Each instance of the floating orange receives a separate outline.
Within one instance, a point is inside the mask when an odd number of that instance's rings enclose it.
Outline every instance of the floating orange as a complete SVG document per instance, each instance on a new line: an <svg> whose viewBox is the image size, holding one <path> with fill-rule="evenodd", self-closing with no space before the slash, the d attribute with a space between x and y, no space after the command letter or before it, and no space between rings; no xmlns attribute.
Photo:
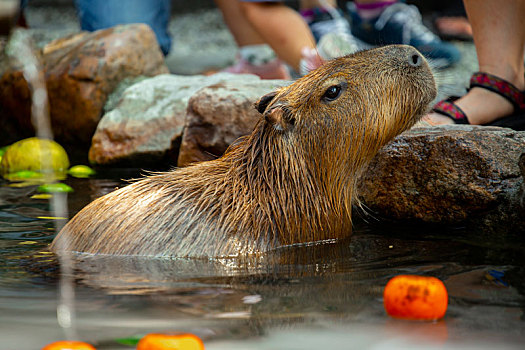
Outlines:
<svg viewBox="0 0 525 350"><path fill-rule="evenodd" d="M96 350L93 346L87 343L79 341L56 341L43 347L41 350Z"/></svg>
<svg viewBox="0 0 525 350"><path fill-rule="evenodd" d="M428 277L412 275L400 275L391 279L385 287L383 296L385 310L390 316L398 318L422 320L436 320L441 318L445 315L448 304L448 294L443 282L434 277Z"/></svg>
<svg viewBox="0 0 525 350"><path fill-rule="evenodd" d="M166 334L159 334L151 333L142 338L137 345L136 350L204 350L204 344L200 338L192 334L176 334L172 335Z"/></svg>

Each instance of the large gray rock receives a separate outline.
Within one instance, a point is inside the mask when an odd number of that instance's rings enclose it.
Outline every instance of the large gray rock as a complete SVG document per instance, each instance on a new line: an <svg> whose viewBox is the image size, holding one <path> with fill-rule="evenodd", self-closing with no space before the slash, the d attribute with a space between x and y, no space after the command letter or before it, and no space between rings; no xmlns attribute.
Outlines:
<svg viewBox="0 0 525 350"><path fill-rule="evenodd" d="M143 80L127 88L123 93L115 108L107 112L100 121L96 130L89 153L89 158L92 163L103 165L123 163L141 166L156 163L162 160L175 165L185 124L188 101L193 94L203 87L225 83L227 81L239 91L245 90L245 85L250 87L261 85L263 92L267 90L268 83L262 81L255 75L238 75L221 73L210 76L190 76L162 75L152 78ZM231 101L227 99L222 102L223 107L222 111L227 116L237 107L234 97Z"/></svg>
<svg viewBox="0 0 525 350"><path fill-rule="evenodd" d="M231 143L241 136L250 134L261 115L255 109L254 104L260 97L272 91L278 87L288 85L290 81L276 80L261 80L259 81L247 81L241 85L236 82L229 81L209 86L198 91L189 101L186 123L186 128L182 140L178 161L178 166L185 166L195 162L214 159L222 155Z"/></svg>
<svg viewBox="0 0 525 350"><path fill-rule="evenodd" d="M443 224L479 224L493 229L502 228L515 231L525 230L525 211L519 199L520 190L523 180L518 163L520 156L525 149L525 132L518 132L506 128L452 125L444 127L430 128L416 128L401 135L381 150L362 177L360 184L361 199L376 215L393 220L411 220Z"/></svg>

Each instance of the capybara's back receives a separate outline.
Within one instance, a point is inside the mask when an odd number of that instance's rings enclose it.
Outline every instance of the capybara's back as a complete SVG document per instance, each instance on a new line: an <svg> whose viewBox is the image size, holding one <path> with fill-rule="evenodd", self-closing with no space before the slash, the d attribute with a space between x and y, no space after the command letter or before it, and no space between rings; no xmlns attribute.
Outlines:
<svg viewBox="0 0 525 350"><path fill-rule="evenodd" d="M291 85L264 96L255 105L262 115L253 132L234 143L221 158L168 172L150 176L95 200L78 213L62 230L51 244L54 251L73 251L100 254L200 257L234 256L260 253L285 245L347 237L351 232L351 208L358 176L380 148L398 134L412 126L425 112L437 93L431 71L423 57L410 46L388 46L332 60Z"/></svg>

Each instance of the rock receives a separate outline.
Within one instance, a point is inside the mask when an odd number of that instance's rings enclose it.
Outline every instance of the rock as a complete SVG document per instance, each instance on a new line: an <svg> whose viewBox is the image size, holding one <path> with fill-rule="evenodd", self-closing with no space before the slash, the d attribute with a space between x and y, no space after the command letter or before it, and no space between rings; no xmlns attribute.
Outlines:
<svg viewBox="0 0 525 350"><path fill-rule="evenodd" d="M114 109L105 114L98 126L94 136L89 154L90 161L100 165L117 164L125 161L128 165L134 163L141 166L162 161L166 163L176 164L186 118L188 101L195 92L204 87L228 82L240 90L251 89L256 86L263 86L258 90L265 92L277 84L262 81L254 75L238 75L222 73L210 76L187 76L163 75L144 80L127 88ZM223 104L223 114L230 114L236 107L235 97L224 97Z"/></svg>
<svg viewBox="0 0 525 350"><path fill-rule="evenodd" d="M120 101L125 90L131 86L151 77L141 76L136 77L129 77L122 80L108 97L104 106L103 115L112 110L116 108L116 107Z"/></svg>
<svg viewBox="0 0 525 350"><path fill-rule="evenodd" d="M152 76L168 72L153 32L146 24L132 24L119 26L90 33L84 32L49 43L43 50L43 63L50 104L50 114L56 138L67 143L88 144L102 115L103 108L108 96L122 79L141 75ZM30 102L27 84L23 78L21 72L12 70L4 73L0 80L0 102L8 107L4 113L17 119L20 126L30 128L29 106Z"/></svg>
<svg viewBox="0 0 525 350"><path fill-rule="evenodd" d="M525 153L522 153L519 160L519 165L522 176L522 183L521 190L519 194L519 198L520 204L522 208L525 208Z"/></svg>
<svg viewBox="0 0 525 350"><path fill-rule="evenodd" d="M487 227L495 227L501 224L507 230L511 224L515 230L525 229L525 213L519 202L517 194L523 181L517 161L525 148L525 132L520 132L505 128L451 125L437 128L415 128L399 136L380 151L361 178L359 191L363 202L377 215L392 220L411 220L430 223L449 224L482 223Z"/></svg>
<svg viewBox="0 0 525 350"><path fill-rule="evenodd" d="M231 143L241 136L250 134L261 115L254 109L254 103L262 96L278 87L287 85L292 82L281 80L265 80L255 81L240 84L230 81L209 86L202 89L193 95L188 103L188 107L185 132L183 136L178 159L178 166L186 166L195 162L214 159L223 154Z"/></svg>

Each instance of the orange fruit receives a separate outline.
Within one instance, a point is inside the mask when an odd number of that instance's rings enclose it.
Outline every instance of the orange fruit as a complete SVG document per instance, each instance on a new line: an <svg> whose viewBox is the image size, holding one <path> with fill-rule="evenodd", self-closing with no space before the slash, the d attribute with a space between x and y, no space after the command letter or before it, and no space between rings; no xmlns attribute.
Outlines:
<svg viewBox="0 0 525 350"><path fill-rule="evenodd" d="M79 341L56 341L43 347L41 350L96 350L93 346L87 343Z"/></svg>
<svg viewBox="0 0 525 350"><path fill-rule="evenodd" d="M175 335L150 333L142 338L137 345L137 350L204 350L204 344L200 338L192 334L176 334Z"/></svg>
<svg viewBox="0 0 525 350"><path fill-rule="evenodd" d="M400 275L391 279L387 284L383 292L384 306L385 310L390 316L398 318L420 320L436 320L441 318L445 315L448 304L448 294L443 282L434 277L428 277L412 275Z"/></svg>

